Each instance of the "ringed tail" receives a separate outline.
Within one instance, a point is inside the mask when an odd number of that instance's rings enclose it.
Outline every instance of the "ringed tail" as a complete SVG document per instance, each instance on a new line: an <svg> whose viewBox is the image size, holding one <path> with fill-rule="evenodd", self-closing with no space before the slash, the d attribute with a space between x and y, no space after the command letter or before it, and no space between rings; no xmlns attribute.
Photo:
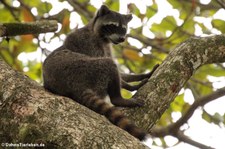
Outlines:
<svg viewBox="0 0 225 149"><path fill-rule="evenodd" d="M144 131L136 126L125 116L124 116L122 112L115 107L112 106L106 102L102 99L97 96L92 90L86 90L83 94L81 104L100 114L104 115L110 122L126 131L132 135L133 136L137 138L141 141L144 141L146 138L148 134Z"/></svg>

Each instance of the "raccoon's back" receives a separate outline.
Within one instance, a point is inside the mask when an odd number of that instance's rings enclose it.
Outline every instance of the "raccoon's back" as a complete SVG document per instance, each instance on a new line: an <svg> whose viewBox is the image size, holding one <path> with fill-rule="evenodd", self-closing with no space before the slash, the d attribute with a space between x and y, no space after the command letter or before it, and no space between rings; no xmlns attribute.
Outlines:
<svg viewBox="0 0 225 149"><path fill-rule="evenodd" d="M81 78L86 75L81 75L81 73L85 73L82 68L80 65L85 57L84 55L79 54L72 52L68 50L64 50L60 51L57 51L50 54L45 60L43 66L43 71L44 87L54 93L68 97L71 93L69 92L73 92L76 91L78 87L74 86L71 83L76 80L76 85L78 85L80 89L81 87L82 89L82 84L80 80L85 80L85 78ZM81 62L77 62L79 61L79 58ZM79 79L75 79L78 78L79 76Z"/></svg>
<svg viewBox="0 0 225 149"><path fill-rule="evenodd" d="M80 98L82 91L86 90L87 88L91 88L101 96L105 96L107 94L107 90L109 78L111 71L110 65L114 65L114 62L109 58L92 58L85 55L73 52L69 50L58 51L53 53L48 56L44 62L43 69L44 87L54 93L64 96L71 97L72 94L74 97Z"/></svg>
<svg viewBox="0 0 225 149"><path fill-rule="evenodd" d="M68 49L74 52L86 55L92 57L111 57L111 46L110 44L105 42L102 38L97 35L86 26L83 28L77 29L77 30L72 32L69 34L64 42L63 46Z"/></svg>

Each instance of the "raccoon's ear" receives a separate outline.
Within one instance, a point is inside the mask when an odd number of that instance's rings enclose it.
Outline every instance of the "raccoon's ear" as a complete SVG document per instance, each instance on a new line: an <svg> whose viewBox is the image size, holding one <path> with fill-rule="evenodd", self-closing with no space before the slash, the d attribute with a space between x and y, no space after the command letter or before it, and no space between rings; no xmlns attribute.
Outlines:
<svg viewBox="0 0 225 149"><path fill-rule="evenodd" d="M132 14L127 14L129 15L125 15L125 18L127 22L131 21L133 17L132 18Z"/></svg>
<svg viewBox="0 0 225 149"><path fill-rule="evenodd" d="M105 5L102 5L100 9L99 9L97 13L97 17L103 16L109 13L110 12L109 8Z"/></svg>

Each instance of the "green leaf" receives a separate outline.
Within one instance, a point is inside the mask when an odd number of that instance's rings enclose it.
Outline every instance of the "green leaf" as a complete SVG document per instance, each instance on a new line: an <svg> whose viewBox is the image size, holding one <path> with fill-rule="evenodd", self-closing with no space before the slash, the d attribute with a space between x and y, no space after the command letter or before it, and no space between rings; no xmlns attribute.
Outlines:
<svg viewBox="0 0 225 149"><path fill-rule="evenodd" d="M225 113L223 116L223 123L225 127Z"/></svg>
<svg viewBox="0 0 225 149"><path fill-rule="evenodd" d="M223 33L225 33L225 21L223 20L218 19L214 19L213 21L212 19L212 26L217 29L221 31Z"/></svg>
<svg viewBox="0 0 225 149"><path fill-rule="evenodd" d="M88 24L89 21L84 15L80 15L81 19L84 24Z"/></svg>
<svg viewBox="0 0 225 149"><path fill-rule="evenodd" d="M212 10L207 10L201 11L201 16L206 17L212 17L217 11L217 9L210 9Z"/></svg>
<svg viewBox="0 0 225 149"><path fill-rule="evenodd" d="M132 96L131 92L128 91L124 89L123 90L122 88L121 93L124 98L129 100Z"/></svg>
<svg viewBox="0 0 225 149"><path fill-rule="evenodd" d="M14 60L11 54L8 50L4 49L3 51L0 47L0 52L1 58L5 60L9 65L13 65L14 61Z"/></svg>
<svg viewBox="0 0 225 149"><path fill-rule="evenodd" d="M219 113L215 113L213 116L209 114L205 111L204 111L202 115L202 118L208 122L210 123L214 123L214 124L218 125L224 122L224 116L220 115Z"/></svg>
<svg viewBox="0 0 225 149"><path fill-rule="evenodd" d="M97 11L95 7L91 5L88 5L87 8L89 11L90 12L96 13L95 12Z"/></svg>
<svg viewBox="0 0 225 149"><path fill-rule="evenodd" d="M209 114L205 112L203 112L202 117L204 120L210 123L212 122L211 118Z"/></svg>
<svg viewBox="0 0 225 149"><path fill-rule="evenodd" d="M109 7L111 7L109 8L115 11L119 11L119 0L113 0L115 1L111 3Z"/></svg>
<svg viewBox="0 0 225 149"><path fill-rule="evenodd" d="M23 0L24 4L25 4L31 7L36 7L40 4L40 0Z"/></svg>
<svg viewBox="0 0 225 149"><path fill-rule="evenodd" d="M8 10L4 9L0 9L0 23L6 23L11 22L15 20L14 18Z"/></svg>
<svg viewBox="0 0 225 149"><path fill-rule="evenodd" d="M211 31L202 23L197 22L197 23L201 28L204 34L211 34Z"/></svg>
<svg viewBox="0 0 225 149"><path fill-rule="evenodd" d="M217 125L218 125L222 122L224 121L223 115L222 117L219 113L215 113L213 116L212 122Z"/></svg>
<svg viewBox="0 0 225 149"><path fill-rule="evenodd" d="M160 24L158 24L154 23L151 28L150 30L157 36L155 37L163 38L161 37L166 37L166 31L171 30L169 31L173 31L177 26L176 27L176 22L173 16L168 16L166 17L162 20Z"/></svg>
<svg viewBox="0 0 225 149"><path fill-rule="evenodd" d="M128 8L130 11L130 13L135 14L133 15L140 16L141 15L140 11L136 5L134 4L130 4L129 3Z"/></svg>
<svg viewBox="0 0 225 149"><path fill-rule="evenodd" d="M76 0L78 3L82 4L87 4L91 1L89 0ZM66 0L61 0L59 1L64 2ZM84 5L86 6L88 5Z"/></svg>
<svg viewBox="0 0 225 149"><path fill-rule="evenodd" d="M180 94L182 95L177 96L172 104L171 103L171 108L172 108L174 112L178 112L182 111L182 107L184 103L184 94Z"/></svg>
<svg viewBox="0 0 225 149"><path fill-rule="evenodd" d="M45 3L39 3L39 5L37 7L38 14L41 16L44 15L44 14L49 12L52 8L52 4L47 2L43 2Z"/></svg>
<svg viewBox="0 0 225 149"><path fill-rule="evenodd" d="M158 10L158 7L156 3L153 4L153 5L147 8L146 15L149 19L150 18L156 14Z"/></svg>
<svg viewBox="0 0 225 149"><path fill-rule="evenodd" d="M182 26L183 31L188 32L190 34L194 34L195 30L195 26L194 28L195 24L196 23L192 20L188 20L183 26L183 28Z"/></svg>
<svg viewBox="0 0 225 149"><path fill-rule="evenodd" d="M181 7L181 3L179 1L171 0L167 0L173 7L174 8L180 8Z"/></svg>
<svg viewBox="0 0 225 149"><path fill-rule="evenodd" d="M32 61L28 61L27 67L30 69L26 72L25 73L26 75L30 77L30 78L39 82L40 82L40 77L42 73L42 69L41 68L42 64L37 62L36 60Z"/></svg>
<svg viewBox="0 0 225 149"><path fill-rule="evenodd" d="M223 68L217 66L213 64L209 64L209 65L202 66L199 70L202 75L203 73L202 77L203 75L205 79L208 75L216 77L220 77L225 76L225 72Z"/></svg>
<svg viewBox="0 0 225 149"><path fill-rule="evenodd" d="M173 8L178 10L180 13L180 19L184 19L183 20L189 15L190 15L190 10L194 9L192 7L192 3L187 1L179 2L180 1L171 0L167 0L172 6Z"/></svg>
<svg viewBox="0 0 225 149"><path fill-rule="evenodd" d="M173 112L171 108L170 108L166 110L166 113L165 111L161 118L157 123L157 126L164 126L165 127L172 123L172 119L171 114Z"/></svg>

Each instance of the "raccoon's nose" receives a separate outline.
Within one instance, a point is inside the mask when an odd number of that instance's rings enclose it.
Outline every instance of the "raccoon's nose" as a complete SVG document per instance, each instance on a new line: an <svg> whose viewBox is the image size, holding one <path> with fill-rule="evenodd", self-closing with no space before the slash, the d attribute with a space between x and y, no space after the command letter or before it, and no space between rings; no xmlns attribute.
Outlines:
<svg viewBox="0 0 225 149"><path fill-rule="evenodd" d="M119 37L118 42L124 42L125 41L125 37Z"/></svg>

